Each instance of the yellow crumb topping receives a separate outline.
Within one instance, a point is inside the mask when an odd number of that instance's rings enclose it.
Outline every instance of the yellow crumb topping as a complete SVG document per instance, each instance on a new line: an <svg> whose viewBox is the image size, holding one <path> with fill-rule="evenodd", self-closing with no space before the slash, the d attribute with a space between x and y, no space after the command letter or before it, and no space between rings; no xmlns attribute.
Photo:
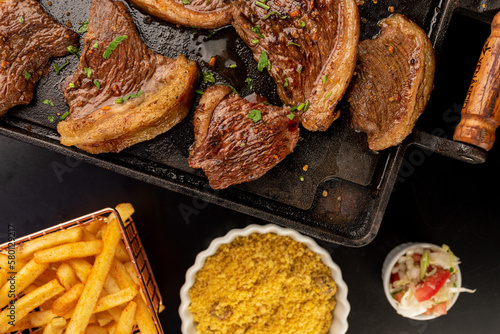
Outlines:
<svg viewBox="0 0 500 334"><path fill-rule="evenodd" d="M189 308L197 325L197 333L257 334L270 333L276 334L285 333L316 334L327 333L333 320L334 298L337 289L329 268L321 261L321 257L306 246L290 238L271 233L261 234L256 233L246 237L238 237L231 243L220 246L216 253L207 259L202 269L197 273L195 282L190 290L191 304Z"/></svg>

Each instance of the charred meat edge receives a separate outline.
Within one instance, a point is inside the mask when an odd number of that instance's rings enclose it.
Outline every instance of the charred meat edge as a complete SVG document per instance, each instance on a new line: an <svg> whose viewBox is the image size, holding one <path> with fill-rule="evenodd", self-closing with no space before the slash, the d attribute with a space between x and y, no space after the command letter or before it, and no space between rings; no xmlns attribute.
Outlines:
<svg viewBox="0 0 500 334"><path fill-rule="evenodd" d="M190 27L194 26L205 29L212 29L231 24L232 16L230 6L219 0L212 0L208 5L206 0L199 1L192 0L190 4L183 4L178 0L130 0L131 3L152 15L171 23ZM221 5L211 10L205 9L211 4L216 2ZM194 4L195 1L202 3L198 5Z"/></svg>
<svg viewBox="0 0 500 334"><path fill-rule="evenodd" d="M339 112L335 111L338 102L342 99L348 88L355 69L358 43L360 30L359 17L359 11L355 0L339 1L339 13L344 14L339 16L339 22L337 43L331 53L320 74L317 78L312 91L309 97L310 105L306 112L301 115L301 122L304 127L311 131L326 131L339 116ZM327 81L324 85L322 82L322 78L326 75Z"/></svg>
<svg viewBox="0 0 500 334"><path fill-rule="evenodd" d="M30 103L33 97L34 87L40 76L47 73L49 69L50 58L63 56L70 53L66 50L70 46L78 46L79 35L60 24L44 11L40 4L36 1L0 0L0 46L5 49L0 51L0 76L1 80L0 87L2 94L0 101L0 117L9 109L17 105L26 105ZM9 41L16 44L12 45Z"/></svg>
<svg viewBox="0 0 500 334"><path fill-rule="evenodd" d="M379 130L386 124L377 124L378 130L372 131L372 127L368 125L370 121L361 119L362 115L357 113L352 101L357 95L361 95L355 85L349 95L352 117L351 122L354 129L360 131L368 133L368 141L370 149L377 151L399 144L411 133L417 120L424 110L430 97L433 86L435 64L433 47L425 32L416 24L401 14L395 14L380 21L379 25L382 30L380 35L376 36L374 40L363 41L362 43L376 43L378 38L382 38L384 32L389 26L398 30L409 38L414 40L416 47L412 50L405 50L412 59L407 59L410 78L403 78L401 90L401 107L395 115L384 116L389 125L381 131ZM366 103L381 103L380 99L388 97L382 96L376 101L369 101ZM384 85L384 83L374 81L371 85Z"/></svg>
<svg viewBox="0 0 500 334"><path fill-rule="evenodd" d="M58 124L57 130L61 135L60 140L63 145L74 145L90 153L118 152L136 143L151 139L168 130L181 121L187 114L191 106L197 81L198 69L197 64L180 55L176 60L156 54L144 44L137 33L134 23L123 3L110 0L93 0L91 7L91 15L88 32L85 38L86 45L81 57L79 66L72 79L79 86L74 88L66 86L65 95L71 108L69 117ZM141 75L132 83L122 83L126 90L120 92L121 96L134 93L142 86L143 94L120 104L115 103L117 98L111 90L112 84L120 82L120 75L124 75ZM119 44L108 59L104 59L102 54L106 48L105 43L110 43L112 38L127 33L127 38ZM123 66L133 61L140 63L141 69L128 66L122 71L116 73L117 77L107 78L111 73L104 63L115 65L121 62ZM94 24L93 20L110 12L115 13L118 26L116 30L100 32L96 27L105 29L115 23L109 19L108 22L98 21ZM104 80L103 87L97 88L84 72L86 66L94 67L94 71L91 75ZM133 59L127 58L130 48L136 48ZM96 50L92 46L100 37L101 46ZM104 73L99 73L100 67ZM146 59L149 63L142 63Z"/></svg>
<svg viewBox="0 0 500 334"><path fill-rule="evenodd" d="M202 168L209 180L210 186L214 189L223 189L236 184L255 180L261 177L285 158L296 146L299 134L297 123L287 118L290 111L288 107L283 108L262 104L263 100L258 96L252 98L255 102L240 97L232 93L228 87L217 85L207 89L203 95L194 116L193 122L195 130L195 143L191 146L188 160L191 167L196 168ZM263 111L262 119L255 123L244 115L246 111L250 112L254 107ZM272 149L270 150L262 147L255 140L261 143L266 140L267 136L272 136L271 141L264 144ZM234 145L236 140L246 144L247 140L251 140L251 145ZM284 123L279 124L279 117L283 117ZM255 159L262 159L261 164L255 163ZM215 128L211 130L212 122L216 122ZM283 135L286 139L278 138ZM237 120L239 116L245 118ZM230 155L223 155L229 151ZM284 124L285 128L279 129ZM262 133L259 129L265 129ZM271 123L267 124L270 119Z"/></svg>

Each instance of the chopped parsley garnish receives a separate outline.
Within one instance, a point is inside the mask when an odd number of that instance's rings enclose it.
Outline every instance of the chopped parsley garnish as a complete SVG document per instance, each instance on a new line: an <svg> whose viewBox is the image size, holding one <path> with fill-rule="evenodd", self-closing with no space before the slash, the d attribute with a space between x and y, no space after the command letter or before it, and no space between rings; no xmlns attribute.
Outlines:
<svg viewBox="0 0 500 334"><path fill-rule="evenodd" d="M114 39L108 46L104 52L103 54L103 58L107 59L111 56L112 52L116 49L121 42L128 38L127 34L122 36L119 36Z"/></svg>
<svg viewBox="0 0 500 334"><path fill-rule="evenodd" d="M136 98L140 96L144 93L142 90L140 90L135 94L130 94L124 97L123 100L126 101L132 98Z"/></svg>
<svg viewBox="0 0 500 334"><path fill-rule="evenodd" d="M287 77L286 79L285 77L283 86L286 88L290 85L289 84Z"/></svg>
<svg viewBox="0 0 500 334"><path fill-rule="evenodd" d="M24 24L25 20L23 16L20 16L18 19L19 23Z"/></svg>
<svg viewBox="0 0 500 334"><path fill-rule="evenodd" d="M269 6L264 3L260 1L256 1L255 4L260 7L266 10L269 10L270 8L270 6Z"/></svg>
<svg viewBox="0 0 500 334"><path fill-rule="evenodd" d="M136 94L132 94L126 95L126 96L122 98L117 98L119 99L115 100L115 104L120 104L124 102L125 102L130 99L139 97L140 96L144 93L142 90L139 90Z"/></svg>
<svg viewBox="0 0 500 334"><path fill-rule="evenodd" d="M264 38L264 37L260 32L260 25L257 25L253 27L252 26L251 31L252 31L257 34L260 38Z"/></svg>
<svg viewBox="0 0 500 334"><path fill-rule="evenodd" d="M237 65L236 64L232 64L228 67L233 68L237 68Z"/></svg>
<svg viewBox="0 0 500 334"><path fill-rule="evenodd" d="M99 47L99 42L98 41L94 43L91 48L94 49L98 49Z"/></svg>
<svg viewBox="0 0 500 334"><path fill-rule="evenodd" d="M293 42L289 42L287 45L287 46L292 45L299 47L301 46L297 43Z"/></svg>
<svg viewBox="0 0 500 334"><path fill-rule="evenodd" d="M306 179L302 176L299 176L299 180L302 182Z"/></svg>
<svg viewBox="0 0 500 334"><path fill-rule="evenodd" d="M67 51L72 54L78 57L79 57L79 53L78 55L79 49L72 45L71 45L67 47Z"/></svg>
<svg viewBox="0 0 500 334"><path fill-rule="evenodd" d="M66 62L60 66L59 66L55 63L54 62L53 66L55 69L57 75L59 75L61 70L66 66L69 64L69 60L66 60Z"/></svg>
<svg viewBox="0 0 500 334"><path fill-rule="evenodd" d="M203 72L202 75L203 81L206 82L215 83L215 79L214 74L213 72Z"/></svg>
<svg viewBox="0 0 500 334"><path fill-rule="evenodd" d="M26 80L28 80L32 78L31 74L25 70L24 71L24 76Z"/></svg>
<svg viewBox="0 0 500 334"><path fill-rule="evenodd" d="M53 101L47 99L43 99L42 102L42 103L53 107L54 105Z"/></svg>
<svg viewBox="0 0 500 334"><path fill-rule="evenodd" d="M89 78L90 78L92 74L92 70L89 68L85 67L84 70L85 75Z"/></svg>
<svg viewBox="0 0 500 334"><path fill-rule="evenodd" d="M86 21L82 22L82 23L78 30L76 31L79 33L83 33L88 31L88 23L89 25L88 18Z"/></svg>
<svg viewBox="0 0 500 334"><path fill-rule="evenodd" d="M262 119L261 111L257 109L254 109L250 111L250 113L246 116L255 122L257 122Z"/></svg>
<svg viewBox="0 0 500 334"><path fill-rule="evenodd" d="M332 91L330 91L325 95L325 99L327 99L332 95Z"/></svg>
<svg viewBox="0 0 500 334"><path fill-rule="evenodd" d="M322 78L322 82L324 85L327 81L327 75L325 74Z"/></svg>
<svg viewBox="0 0 500 334"><path fill-rule="evenodd" d="M299 25L301 28L305 27L306 23L304 21L300 21Z"/></svg>
<svg viewBox="0 0 500 334"><path fill-rule="evenodd" d="M295 118L295 114L291 113L286 116L291 120L293 120Z"/></svg>
<svg viewBox="0 0 500 334"><path fill-rule="evenodd" d="M62 115L61 115L60 119L63 120L69 115L69 111L67 111Z"/></svg>
<svg viewBox="0 0 500 334"><path fill-rule="evenodd" d="M54 122L54 116L50 115L49 114L48 119L51 123Z"/></svg>
<svg viewBox="0 0 500 334"><path fill-rule="evenodd" d="M232 86L230 85L226 85L227 87L231 89L232 93L239 95L238 91Z"/></svg>
<svg viewBox="0 0 500 334"><path fill-rule="evenodd" d="M69 85L70 88L75 88L76 87L74 83L72 82L70 82Z"/></svg>
<svg viewBox="0 0 500 334"><path fill-rule="evenodd" d="M182 0L181 3L185 5L190 5L191 4L189 0Z"/></svg>
<svg viewBox="0 0 500 334"><path fill-rule="evenodd" d="M245 80L247 84L249 89L251 90L253 89L252 80L251 78L248 78Z"/></svg>
<svg viewBox="0 0 500 334"><path fill-rule="evenodd" d="M204 92L200 90L195 90L196 93L202 95L204 94Z"/></svg>
<svg viewBox="0 0 500 334"><path fill-rule="evenodd" d="M307 111L308 107L310 106L310 102L308 101L306 101L305 104L304 108L304 112Z"/></svg>
<svg viewBox="0 0 500 334"><path fill-rule="evenodd" d="M282 19L286 19L288 17L287 15L281 16L282 15L278 12L276 11L272 11L270 12L262 18L264 20L271 16L273 14L275 14Z"/></svg>
<svg viewBox="0 0 500 334"><path fill-rule="evenodd" d="M101 89L101 85L99 81L98 81L96 78L93 82L96 87L100 90Z"/></svg>
<svg viewBox="0 0 500 334"><path fill-rule="evenodd" d="M251 40L251 43L254 44L254 45L259 43L259 40L258 39L255 39Z"/></svg>
<svg viewBox="0 0 500 334"><path fill-rule="evenodd" d="M267 53L264 49L261 53L258 63L258 70L261 72L267 67L269 66L269 62L268 58Z"/></svg>
<svg viewBox="0 0 500 334"><path fill-rule="evenodd" d="M298 69L298 73L301 73L303 71L304 67L302 66L301 65Z"/></svg>
<svg viewBox="0 0 500 334"><path fill-rule="evenodd" d="M304 109L305 105L305 103L300 104L299 107L298 105L296 109L300 111L302 111Z"/></svg>

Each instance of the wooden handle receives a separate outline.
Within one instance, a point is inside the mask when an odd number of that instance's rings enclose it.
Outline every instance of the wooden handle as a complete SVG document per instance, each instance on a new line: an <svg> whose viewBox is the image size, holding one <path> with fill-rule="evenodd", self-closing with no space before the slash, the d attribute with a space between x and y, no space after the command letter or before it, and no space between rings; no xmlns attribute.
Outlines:
<svg viewBox="0 0 500 334"><path fill-rule="evenodd" d="M500 123L500 12L495 15L491 27L491 34L485 43L473 77L462 109L461 120L454 133L454 140L468 143L482 148L488 151L492 148L495 140L495 131Z"/></svg>

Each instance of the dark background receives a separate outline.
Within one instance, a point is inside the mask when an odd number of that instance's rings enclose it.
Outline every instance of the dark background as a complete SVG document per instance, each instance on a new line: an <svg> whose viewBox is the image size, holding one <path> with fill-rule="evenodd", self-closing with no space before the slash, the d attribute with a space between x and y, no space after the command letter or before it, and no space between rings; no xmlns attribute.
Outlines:
<svg viewBox="0 0 500 334"><path fill-rule="evenodd" d="M406 155L393 193L377 236L369 245L359 248L342 247L319 240L319 244L330 252L334 261L339 265L349 289L348 298L351 305L348 333L500 333L500 283L500 221L498 211L500 204L499 181L500 155L497 145L490 152L486 163L479 165L469 165L416 148L410 148ZM196 254L207 248L212 239L223 235L233 228L245 226L252 223L263 224L267 222L154 186L36 147L0 136L0 243L7 241L7 224L14 225L18 237L106 207L112 207L122 202L131 202L136 210L134 218L161 290L166 308L160 316L165 333L180 333L180 320L177 310L180 303L179 291L184 281L185 272L194 262ZM478 290L473 294L462 293L448 315L431 321L417 322L399 316L385 299L380 276L384 258L392 248L407 241L421 241L439 244L447 243L460 259L464 286ZM443 129L446 136L451 137L479 52L490 30L486 24L459 15L454 20L444 48L432 101L418 125L425 130Z"/></svg>

